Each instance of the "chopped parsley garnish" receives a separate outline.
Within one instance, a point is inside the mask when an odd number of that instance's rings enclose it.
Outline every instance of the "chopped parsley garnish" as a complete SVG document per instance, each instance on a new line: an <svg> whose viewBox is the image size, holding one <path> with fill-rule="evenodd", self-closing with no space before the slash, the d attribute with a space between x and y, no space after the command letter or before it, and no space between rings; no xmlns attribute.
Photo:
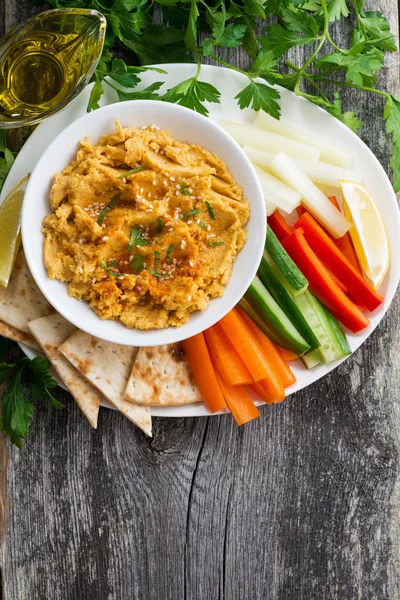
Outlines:
<svg viewBox="0 0 400 600"><path fill-rule="evenodd" d="M160 261L161 259L160 252L156 250L155 252L154 250L154 269L149 269L148 272L152 275L158 278L169 278L170 276L171 275L160 273L159 270Z"/></svg>
<svg viewBox="0 0 400 600"><path fill-rule="evenodd" d="M213 208L211 205L208 201L205 201L205 204L207 208L208 212L209 215L212 220L215 220L215 216Z"/></svg>
<svg viewBox="0 0 400 600"><path fill-rule="evenodd" d="M205 223L201 221L199 224L200 227L204 229L206 228L206 224Z"/></svg>
<svg viewBox="0 0 400 600"><path fill-rule="evenodd" d="M144 257L140 254L136 254L131 262L130 267L131 268L135 270L141 272L144 268L144 263L145 265Z"/></svg>
<svg viewBox="0 0 400 600"><path fill-rule="evenodd" d="M170 278L170 275L161 273L156 271L153 269L149 269L148 272L152 275L158 278Z"/></svg>
<svg viewBox="0 0 400 600"><path fill-rule="evenodd" d="M156 231L157 233L161 233L163 229L163 219L160 217L157 218L157 223L158 223Z"/></svg>
<svg viewBox="0 0 400 600"><path fill-rule="evenodd" d="M107 267L116 266L118 265L118 260L116 259L111 260L107 261Z"/></svg>
<svg viewBox="0 0 400 600"><path fill-rule="evenodd" d="M181 194L186 196L190 196L191 192L187 189L187 182L182 182L182 183L180 186L180 192Z"/></svg>
<svg viewBox="0 0 400 600"><path fill-rule="evenodd" d="M209 246L212 247L216 247L224 244L224 242L220 241L217 241L213 242L209 242Z"/></svg>
<svg viewBox="0 0 400 600"><path fill-rule="evenodd" d="M172 261L171 256L172 253L176 245L172 244L167 248L166 262L169 263Z"/></svg>
<svg viewBox="0 0 400 600"><path fill-rule="evenodd" d="M156 270L157 270L160 263L160 252L156 250L154 252L154 265Z"/></svg>
<svg viewBox="0 0 400 600"><path fill-rule="evenodd" d="M126 177L130 175L141 171L147 168L148 168L147 162L146 164L140 166L136 168L134 168L116 177L120 179L121 179Z"/></svg>
<svg viewBox="0 0 400 600"><path fill-rule="evenodd" d="M183 220L186 221L191 216L199 214L201 211L198 209L194 209L187 211L183 216Z"/></svg>
<svg viewBox="0 0 400 600"><path fill-rule="evenodd" d="M96 222L100 225L103 223L108 213L109 212L114 208L121 194L119 191L111 200L107 206L102 210Z"/></svg>
<svg viewBox="0 0 400 600"><path fill-rule="evenodd" d="M118 263L118 261L108 261L106 266L101 260L99 263L100 267L104 270L111 276L116 277L120 277L122 274L118 272L113 271L110 267L111 266L115 266L115 263ZM110 264L113 263L113 265Z"/></svg>
<svg viewBox="0 0 400 600"><path fill-rule="evenodd" d="M134 245L139 247L144 246L148 246L149 244L148 240L144 237L142 231L136 227L132 227L130 231L130 235L129 242L127 246L127 250L130 251Z"/></svg>

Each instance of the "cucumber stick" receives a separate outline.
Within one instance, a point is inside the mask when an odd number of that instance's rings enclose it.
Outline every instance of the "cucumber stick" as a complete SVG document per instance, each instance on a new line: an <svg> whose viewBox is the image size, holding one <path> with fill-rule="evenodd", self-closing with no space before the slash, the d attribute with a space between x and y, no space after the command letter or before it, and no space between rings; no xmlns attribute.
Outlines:
<svg viewBox="0 0 400 600"><path fill-rule="evenodd" d="M291 350L297 354L301 355L310 350L310 346L296 328L258 278L256 276L245 295L245 299L251 307L258 315L267 326L270 331L274 334L274 338L279 340L278 344L283 347Z"/></svg>
<svg viewBox="0 0 400 600"><path fill-rule="evenodd" d="M301 272L282 246L272 230L268 225L265 246L265 250L277 268L286 279L293 294L295 295L303 293L308 287L308 281Z"/></svg>
<svg viewBox="0 0 400 600"><path fill-rule="evenodd" d="M322 363L322 358L320 353L318 349L305 353L305 354L301 356L301 360L302 360L307 369L311 369L318 365Z"/></svg>
<svg viewBox="0 0 400 600"><path fill-rule="evenodd" d="M239 306L247 315L259 328L262 331L274 342L279 345L281 344L281 339L274 334L269 328L263 320L250 305L246 299L243 297L239 302Z"/></svg>
<svg viewBox="0 0 400 600"><path fill-rule="evenodd" d="M292 296L287 290L276 274L273 269L263 257L259 267L258 273L260 280L270 293L279 306L280 306L292 323L309 345L312 351L320 346L320 342L305 319L302 313L297 306Z"/></svg>
<svg viewBox="0 0 400 600"><path fill-rule="evenodd" d="M339 323L310 291L306 290L303 294L296 296L292 294L292 298L301 312L320 343L318 350L324 363L328 363L351 353L347 340ZM277 269L275 272L289 293L291 292L287 283Z"/></svg>

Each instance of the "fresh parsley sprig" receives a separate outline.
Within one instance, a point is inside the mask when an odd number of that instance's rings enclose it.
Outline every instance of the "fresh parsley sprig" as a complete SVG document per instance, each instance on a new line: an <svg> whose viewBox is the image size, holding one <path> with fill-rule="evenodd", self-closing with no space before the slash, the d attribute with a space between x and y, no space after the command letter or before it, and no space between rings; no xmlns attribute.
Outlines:
<svg viewBox="0 0 400 600"><path fill-rule="evenodd" d="M11 168L14 161L14 154L7 148L5 129L0 130L0 192L2 188L5 180Z"/></svg>
<svg viewBox="0 0 400 600"><path fill-rule="evenodd" d="M0 428L3 433L9 437L11 442L21 448L28 434L30 424L35 411L35 405L46 399L57 409L61 409L65 406L55 399L50 391L58 385L49 373L50 363L47 359L38 356L32 360L26 357L21 358L15 363L9 364L0 362L0 384L7 384L1 398L1 407ZM7 342L0 337L0 349L4 351Z"/></svg>
<svg viewBox="0 0 400 600"><path fill-rule="evenodd" d="M74 6L94 8L106 15L108 26L103 54L93 77L94 84L89 101L88 110L98 108L105 84L114 88L119 100L138 99L153 99L174 102L208 115L207 103L220 103L220 92L216 86L201 80L201 61L204 56L244 75L248 82L235 98L241 108L263 109L276 118L280 117L279 92L272 84L278 83L324 108L356 132L363 125L354 112L342 112L338 87L349 87L380 95L384 98L384 115L387 133L391 134L394 148L391 162L394 172L394 186L396 191L400 191L400 144L397 128L399 98L376 88L376 77L383 67L386 52L397 52L395 40L386 17L378 10L364 10L364 0L231 0L203 1L184 0L49 0L53 7ZM153 64L197 61L196 74L165 91L161 79L143 88L141 76ZM220 48L233 48L242 46L252 60L251 68L246 72L217 56ZM346 30L346 19L354 24L346 47L339 47L333 38L331 24L336 21L342 22ZM301 64L294 64L287 58L287 51L300 46L310 46L310 56ZM115 43L122 44L132 52L132 67L113 55ZM257 20L267 20L263 33L258 36ZM163 74L164 70L157 67L156 71ZM36 4L42 4L41 0L32 0ZM307 92L303 83L307 81Z"/></svg>

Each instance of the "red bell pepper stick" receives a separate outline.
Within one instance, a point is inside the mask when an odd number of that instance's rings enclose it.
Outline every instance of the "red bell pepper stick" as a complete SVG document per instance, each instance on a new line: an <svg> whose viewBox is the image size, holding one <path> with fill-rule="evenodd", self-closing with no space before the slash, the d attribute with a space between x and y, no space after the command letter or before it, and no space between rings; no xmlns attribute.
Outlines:
<svg viewBox="0 0 400 600"><path fill-rule="evenodd" d="M344 285L355 300L364 306L370 311L374 310L383 302L383 297L374 290L371 285L367 282L363 278L346 257L341 253L337 246L330 238L310 214L303 214L298 220L295 225L296 228L301 227L304 233L305 238L312 249L318 257L328 268Z"/></svg>
<svg viewBox="0 0 400 600"><path fill-rule="evenodd" d="M280 242L282 240L293 232L293 227L289 225L279 211L276 209L267 219L268 224Z"/></svg>
<svg viewBox="0 0 400 600"><path fill-rule="evenodd" d="M311 290L336 318L340 321L351 331L355 333L363 329L368 326L369 322L368 318L355 306L338 286L332 278L327 270L308 244L304 236L302 228L298 228L282 242L283 246L293 260L297 265L309 282L309 286Z"/></svg>
<svg viewBox="0 0 400 600"><path fill-rule="evenodd" d="M304 206L300 205L297 208L297 212L299 217L301 217L303 214L307 212L307 211Z"/></svg>

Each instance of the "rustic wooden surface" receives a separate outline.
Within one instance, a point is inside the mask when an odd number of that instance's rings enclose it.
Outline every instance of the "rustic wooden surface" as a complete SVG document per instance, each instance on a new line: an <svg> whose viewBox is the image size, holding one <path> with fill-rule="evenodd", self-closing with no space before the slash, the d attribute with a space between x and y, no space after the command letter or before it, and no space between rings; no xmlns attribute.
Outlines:
<svg viewBox="0 0 400 600"><path fill-rule="evenodd" d="M400 419L398 398L400 389L400 295L396 298L383 322L356 354L332 374L278 406L262 408L262 418L239 430L229 416L195 419L154 419L154 439L148 440L125 419L114 411L102 410L98 432L91 430L67 394L59 390L57 396L68 405L61 413L46 407L38 411L24 450L9 449L9 464L3 440L0 449L0 494L7 484L5 531L1 562L4 600L259 600L400 600ZM347 110L355 107L366 124L360 135L386 167L390 149L381 124L382 103L379 97L347 92L342 95ZM34 12L29 0L5 0L0 6L0 22L7 30ZM381 83L400 97L399 55L391 55ZM370 8L381 9L389 16L394 30L398 32L398 6L395 0L368 3ZM244 58L235 50L228 56L242 66ZM0 520L4 514L4 503L0 498ZM0 540L4 527L0 522Z"/></svg>

